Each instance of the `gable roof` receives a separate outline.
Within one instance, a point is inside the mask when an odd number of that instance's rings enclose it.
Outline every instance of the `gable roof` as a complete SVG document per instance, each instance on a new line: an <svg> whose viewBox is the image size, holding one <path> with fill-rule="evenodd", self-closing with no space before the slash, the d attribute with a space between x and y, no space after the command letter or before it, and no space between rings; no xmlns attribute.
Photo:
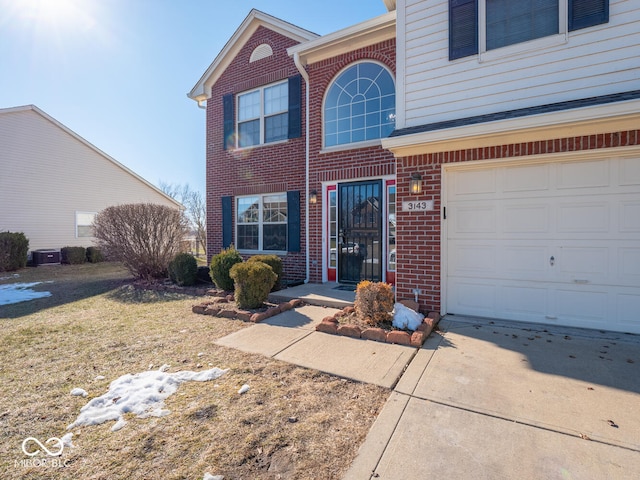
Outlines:
<svg viewBox="0 0 640 480"><path fill-rule="evenodd" d="M34 105L20 106L0 109L0 115L8 114L18 112L32 111L51 123L69 135L76 140L92 150L109 162L110 162L127 174L135 178L173 203L179 208L184 209L183 205L143 178L113 158L61 123Z"/></svg>
<svg viewBox="0 0 640 480"><path fill-rule="evenodd" d="M240 50L260 26L262 26L299 42L304 42L318 38L318 35L260 11L253 8L245 19L192 89L187 96L199 103L206 100L210 94L211 88L236 56Z"/></svg>

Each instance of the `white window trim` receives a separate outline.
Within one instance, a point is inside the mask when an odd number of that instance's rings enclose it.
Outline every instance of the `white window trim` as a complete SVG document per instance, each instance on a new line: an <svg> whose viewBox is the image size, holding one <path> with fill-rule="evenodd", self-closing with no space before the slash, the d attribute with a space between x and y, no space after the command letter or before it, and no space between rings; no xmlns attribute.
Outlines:
<svg viewBox="0 0 640 480"><path fill-rule="evenodd" d="M568 43L568 0L559 0L558 4L559 10L559 19L558 34L539 38L487 51L486 48L486 0L478 0L478 47L479 51L478 58L479 63L495 60L503 59L509 57L556 46Z"/></svg>
<svg viewBox="0 0 640 480"><path fill-rule="evenodd" d="M78 231L78 227L81 226L91 226L89 225L79 224L78 221L78 216L81 215L93 215L94 219L98 212L82 211L76 211L75 214L75 238L93 238L93 235L85 236L80 236Z"/></svg>
<svg viewBox="0 0 640 480"><path fill-rule="evenodd" d="M364 59L350 63L332 77L325 90L322 101L321 114L321 120L322 148L320 153L328 153L338 151L369 147L381 144L382 138L334 145L327 147L325 143L325 110L327 97L331 87L339 76L348 69L358 64L365 63L373 63L385 68L393 80L394 86L394 91L396 95L396 120L397 118L397 106L398 104L397 89L398 82L395 74L388 66L381 62L373 59ZM396 128L398 128L397 121Z"/></svg>
<svg viewBox="0 0 640 480"><path fill-rule="evenodd" d="M238 201L243 198L260 197L258 216L258 250L237 248L240 253L251 254L266 254L285 255L287 254L288 238L287 239L287 246L285 246L285 250L263 250L263 227L264 223L263 218L263 200L265 196L285 195L285 203L287 199L286 192L275 192L271 193L257 194L237 196L235 198L235 207L236 217L234 222L235 238L238 239L238 225L257 225L253 223L242 223L238 221ZM287 226L289 222L285 221L283 222L268 222L268 224L275 225L283 225ZM287 204L287 217L289 214Z"/></svg>
<svg viewBox="0 0 640 480"><path fill-rule="evenodd" d="M271 145L286 142L288 139L279 140L271 142L265 142L265 119L270 117L288 112L288 108L282 111L268 115L265 115L264 108L265 97L264 93L266 89L283 84L287 84L289 80L283 80L242 92L236 95L236 103L235 108L239 115L236 115L235 132L236 133L235 148L241 150L254 148L265 145ZM260 117L254 117L254 118L241 121L239 119L240 97L244 95L253 93L257 91L260 91ZM260 133L259 143L254 145L240 147L239 124L254 121L259 119Z"/></svg>

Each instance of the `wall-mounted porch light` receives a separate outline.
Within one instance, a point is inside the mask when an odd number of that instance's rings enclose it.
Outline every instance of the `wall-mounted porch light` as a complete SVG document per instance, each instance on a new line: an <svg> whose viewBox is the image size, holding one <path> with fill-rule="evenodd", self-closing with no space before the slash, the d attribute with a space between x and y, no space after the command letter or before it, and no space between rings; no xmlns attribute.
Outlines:
<svg viewBox="0 0 640 480"><path fill-rule="evenodd" d="M310 204L316 204L317 202L317 192L318 191L314 190L310 192L309 201Z"/></svg>
<svg viewBox="0 0 640 480"><path fill-rule="evenodd" d="M422 178L420 174L419 173L415 173L411 175L410 184L410 193L413 194L420 194L422 191Z"/></svg>

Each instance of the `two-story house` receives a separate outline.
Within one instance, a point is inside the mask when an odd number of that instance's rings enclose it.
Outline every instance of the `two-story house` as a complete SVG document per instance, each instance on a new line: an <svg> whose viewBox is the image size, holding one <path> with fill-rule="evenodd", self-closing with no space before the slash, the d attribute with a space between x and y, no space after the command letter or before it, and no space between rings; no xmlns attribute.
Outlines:
<svg viewBox="0 0 640 480"><path fill-rule="evenodd" d="M368 279L394 283L398 298L416 298L424 310L635 332L640 332L640 177L640 39L640 7L627 1L585 0L506 1L491 0L385 0L389 13L331 34L318 36L253 10L189 95L207 108L207 184L209 256L232 243L246 255L266 251L282 255L288 280L347 283Z"/></svg>

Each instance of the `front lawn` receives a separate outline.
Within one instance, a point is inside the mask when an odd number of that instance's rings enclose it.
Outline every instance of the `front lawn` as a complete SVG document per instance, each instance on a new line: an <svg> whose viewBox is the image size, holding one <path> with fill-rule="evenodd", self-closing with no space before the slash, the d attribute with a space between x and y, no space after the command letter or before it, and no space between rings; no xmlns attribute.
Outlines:
<svg viewBox="0 0 640 480"><path fill-rule="evenodd" d="M0 272L0 284L46 282L31 287L35 290L51 292L51 296L20 303L0 305L0 478L167 479L202 479L206 471L230 479L338 479L345 473L390 391L378 387L356 383L256 355L248 354L215 345L214 340L251 325L243 322L194 314L190 307L203 299L174 293L133 289L129 274L116 263L97 264L46 266L21 270L17 275ZM181 383L176 393L166 399L164 407L172 412L167 416L142 419L127 413L125 427L112 432L114 421L71 429L73 447L66 447L56 462L34 462L47 457L44 452L29 458L22 450L23 441L31 436L43 443L53 437L63 437L87 402L106 393L110 383L123 375L158 369L169 364L168 374L180 371L202 371L217 367L230 370L215 381ZM87 391L87 398L69 394L76 387ZM250 385L246 394L237 393L244 384Z"/></svg>

